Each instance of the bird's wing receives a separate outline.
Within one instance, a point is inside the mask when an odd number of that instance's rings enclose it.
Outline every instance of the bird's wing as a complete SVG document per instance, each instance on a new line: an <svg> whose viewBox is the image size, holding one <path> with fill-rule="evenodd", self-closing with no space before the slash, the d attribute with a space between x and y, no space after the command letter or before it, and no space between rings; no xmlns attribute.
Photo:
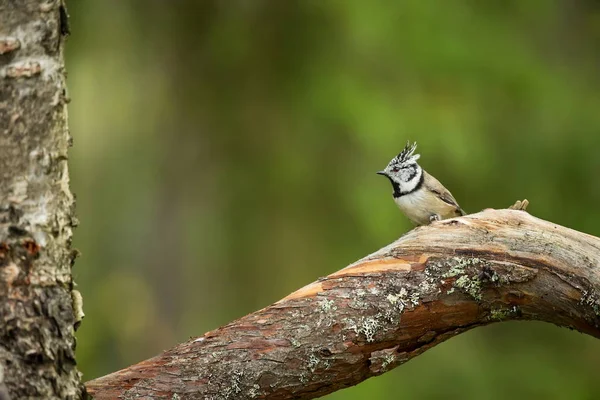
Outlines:
<svg viewBox="0 0 600 400"><path fill-rule="evenodd" d="M448 189L447 189L434 177L424 171L425 175L425 182L428 189L439 197L441 200L450 205L456 207L457 211L462 215L465 215L465 213L458 204L456 200Z"/></svg>

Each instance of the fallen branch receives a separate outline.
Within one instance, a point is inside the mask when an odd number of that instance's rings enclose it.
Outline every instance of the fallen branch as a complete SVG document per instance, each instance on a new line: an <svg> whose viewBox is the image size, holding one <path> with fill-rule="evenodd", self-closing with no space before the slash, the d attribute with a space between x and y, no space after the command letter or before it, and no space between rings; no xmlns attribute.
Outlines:
<svg viewBox="0 0 600 400"><path fill-rule="evenodd" d="M542 320L600 337L600 239L535 218L523 211L505 210L486 210L478 214L437 222L429 226L416 228L392 244L343 269L305 287L274 304L133 366L87 383L87 391L98 399L131 398L143 397L177 399L311 399L358 383L370 377L384 373L449 338L472 328L503 320Z"/></svg>

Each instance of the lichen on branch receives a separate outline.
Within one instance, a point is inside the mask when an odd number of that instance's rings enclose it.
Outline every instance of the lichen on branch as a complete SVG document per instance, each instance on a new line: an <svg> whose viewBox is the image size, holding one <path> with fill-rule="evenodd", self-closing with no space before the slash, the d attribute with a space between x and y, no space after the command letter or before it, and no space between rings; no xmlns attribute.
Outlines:
<svg viewBox="0 0 600 400"><path fill-rule="evenodd" d="M143 397L164 398L215 398L310 399L356 384L370 377L384 373L449 338L472 328L503 320L542 320L600 337L600 317L598 313L600 286L600 239L535 218L521 210L526 201L514 210L485 210L480 213L441 221L412 230L393 243L345 268L300 289L272 305L175 347L156 357L87 383L88 390L98 399Z"/></svg>

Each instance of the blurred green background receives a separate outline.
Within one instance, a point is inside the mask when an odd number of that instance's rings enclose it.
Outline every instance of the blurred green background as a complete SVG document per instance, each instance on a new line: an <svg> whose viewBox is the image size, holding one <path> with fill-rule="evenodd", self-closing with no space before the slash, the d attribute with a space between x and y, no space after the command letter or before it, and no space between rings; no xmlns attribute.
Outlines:
<svg viewBox="0 0 600 400"><path fill-rule="evenodd" d="M300 287L386 245L412 227L392 202L390 183L376 175L409 139L418 141L422 165L445 184L468 212L507 206L519 198L529 198L533 215L595 235L600 235L600 4L589 0L472 1L232 0L224 1L103 0L69 2L72 30L67 46L70 127L75 140L69 163L81 226L75 231L75 245L83 254L74 267L74 276L84 297L86 318L78 333L78 360L87 380L120 369L269 304ZM600 399L600 341L544 323L502 323L468 332L445 343L389 373L326 397L333 399L584 399Z"/></svg>

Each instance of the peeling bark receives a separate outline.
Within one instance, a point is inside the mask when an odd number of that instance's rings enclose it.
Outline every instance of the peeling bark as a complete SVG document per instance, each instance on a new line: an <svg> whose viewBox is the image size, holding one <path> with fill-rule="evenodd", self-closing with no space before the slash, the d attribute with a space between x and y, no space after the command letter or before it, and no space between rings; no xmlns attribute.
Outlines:
<svg viewBox="0 0 600 400"><path fill-rule="evenodd" d="M305 287L274 304L133 366L87 383L87 389L97 399L163 398L168 399L310 399L356 384L370 377L384 373L449 338L472 328L503 320L542 320L600 337L600 239L532 217L524 211L504 210L486 210L481 213L438 222L411 231L392 244L343 269Z"/></svg>
<svg viewBox="0 0 600 400"><path fill-rule="evenodd" d="M66 30L66 11L62 1L0 0L0 395L2 399L9 398L80 399L83 395L83 388L75 361L74 313L73 309L71 269L75 254L70 249L72 228L75 224L73 213L74 200L69 188L67 152L71 139L67 128L66 93L63 58L63 37Z"/></svg>

